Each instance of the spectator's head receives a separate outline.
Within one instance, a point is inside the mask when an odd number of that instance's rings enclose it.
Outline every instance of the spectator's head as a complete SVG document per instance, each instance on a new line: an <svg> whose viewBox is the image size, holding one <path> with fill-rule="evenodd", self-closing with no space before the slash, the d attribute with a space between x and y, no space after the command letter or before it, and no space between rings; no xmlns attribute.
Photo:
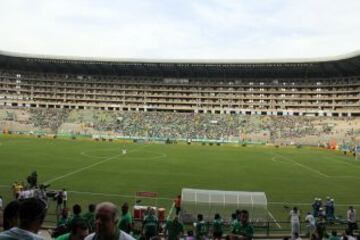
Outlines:
<svg viewBox="0 0 360 240"><path fill-rule="evenodd" d="M155 215L155 209L154 208L150 208L149 213L151 215Z"/></svg>
<svg viewBox="0 0 360 240"><path fill-rule="evenodd" d="M96 205L94 204L89 204L88 207L88 211L92 213L96 212L95 211Z"/></svg>
<svg viewBox="0 0 360 240"><path fill-rule="evenodd" d="M203 215L202 214L198 214L197 217L198 221L202 221L203 219Z"/></svg>
<svg viewBox="0 0 360 240"><path fill-rule="evenodd" d="M74 206L73 204L73 214L76 215L80 215L81 211L81 206L79 204L75 204Z"/></svg>
<svg viewBox="0 0 360 240"><path fill-rule="evenodd" d="M294 213L297 213L298 212L298 208L296 207L294 207L293 210Z"/></svg>
<svg viewBox="0 0 360 240"><path fill-rule="evenodd" d="M246 210L242 210L240 215L240 219L241 223L247 223L249 219L249 212Z"/></svg>
<svg viewBox="0 0 360 240"><path fill-rule="evenodd" d="M16 199L8 204L7 205L4 209L3 214L3 226L4 230L7 230L13 227L18 225L19 212L20 206L20 204Z"/></svg>
<svg viewBox="0 0 360 240"><path fill-rule="evenodd" d="M220 214L216 213L214 217L214 218L218 220L219 218L220 220Z"/></svg>
<svg viewBox="0 0 360 240"><path fill-rule="evenodd" d="M63 208L61 211L61 217L63 218L67 218L68 216L68 209L67 208Z"/></svg>
<svg viewBox="0 0 360 240"><path fill-rule="evenodd" d="M26 199L22 202L20 204L19 216L20 222L20 228L36 233L37 233L41 226L44 220L46 213L46 204L42 201L40 199L30 198L31 199Z"/></svg>
<svg viewBox="0 0 360 240"><path fill-rule="evenodd" d="M85 237L89 234L88 227L86 222L82 220L78 220L80 221L76 221L74 226L72 227L71 232L71 238L69 239L76 240L81 240L85 239Z"/></svg>
<svg viewBox="0 0 360 240"><path fill-rule="evenodd" d="M121 208L122 214L126 214L128 211L129 207L127 202L125 202L122 206Z"/></svg>
<svg viewBox="0 0 360 240"><path fill-rule="evenodd" d="M296 232L294 234L295 239L299 238L299 234L300 233Z"/></svg>
<svg viewBox="0 0 360 240"><path fill-rule="evenodd" d="M234 220L237 218L237 214L235 213L234 212L231 216L231 219Z"/></svg>
<svg viewBox="0 0 360 240"><path fill-rule="evenodd" d="M193 236L194 234L192 230L189 230L187 233L188 236Z"/></svg>
<svg viewBox="0 0 360 240"><path fill-rule="evenodd" d="M109 239L113 238L114 235L117 228L118 216L118 211L116 205L110 202L104 202L102 203L101 203L96 206L95 215L96 220L95 221L96 230L96 234L105 239Z"/></svg>

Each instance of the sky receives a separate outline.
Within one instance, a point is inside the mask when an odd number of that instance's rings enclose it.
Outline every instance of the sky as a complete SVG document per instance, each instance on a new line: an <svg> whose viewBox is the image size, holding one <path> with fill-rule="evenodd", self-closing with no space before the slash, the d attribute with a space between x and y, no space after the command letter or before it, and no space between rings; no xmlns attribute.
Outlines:
<svg viewBox="0 0 360 240"><path fill-rule="evenodd" d="M110 0L0 0L0 50L14 52L55 55L114 58L187 59L260 59L305 58L335 56L360 50L360 0L134 0L130 1Z"/></svg>

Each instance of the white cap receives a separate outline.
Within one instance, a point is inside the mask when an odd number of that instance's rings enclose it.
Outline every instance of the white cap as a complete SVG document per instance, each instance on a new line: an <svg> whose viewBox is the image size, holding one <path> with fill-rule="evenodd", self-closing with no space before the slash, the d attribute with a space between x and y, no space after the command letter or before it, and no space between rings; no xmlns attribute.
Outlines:
<svg viewBox="0 0 360 240"><path fill-rule="evenodd" d="M333 200L335 199L330 199L331 202L335 201Z"/></svg>

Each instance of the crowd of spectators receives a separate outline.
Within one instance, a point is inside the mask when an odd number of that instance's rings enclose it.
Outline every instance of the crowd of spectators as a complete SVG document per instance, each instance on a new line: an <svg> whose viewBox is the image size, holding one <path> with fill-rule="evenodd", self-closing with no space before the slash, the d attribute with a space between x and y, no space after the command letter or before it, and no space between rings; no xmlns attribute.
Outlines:
<svg viewBox="0 0 360 240"><path fill-rule="evenodd" d="M162 235L165 239L176 240L185 237L190 240L195 239L201 240L210 238L219 239L226 237L232 239L252 239L254 231L252 226L249 222L249 214L246 210L236 211L236 217L231 223L231 232L225 235L223 230L224 222L218 213L211 224L211 225L203 220L203 216L199 214L197 220L194 224L194 228L186 233L183 225L179 219L178 215L164 222L160 222L153 208L148 208L144 216L140 227L136 227L133 219L128 209L128 205L126 202L121 208L121 215L119 214L117 206L109 202L104 202L96 205L90 204L87 212L83 215L80 205L76 204L72 207L72 212L69 217L67 208L62 208L55 228L52 233L52 238L59 240L108 239L117 239L126 240L141 239L145 240L154 239L159 239ZM42 239L38 233L44 221L47 211L47 206L42 200L35 198L31 198L20 201L16 199L5 206L3 217L4 221L3 227L4 231L0 233L0 240L19 239L33 239L38 240Z"/></svg>
<svg viewBox="0 0 360 240"><path fill-rule="evenodd" d="M29 124L30 132L32 127L55 134L59 133L72 134L113 134L124 136L147 138L178 139L200 139L223 140L257 141L275 143L290 141L301 141L305 142L312 137L312 144L325 143L321 140L328 141L333 138L339 142L353 140L360 135L360 123L356 119L321 117L289 116L230 115L226 114L191 113L167 112L105 111L101 110L49 109L39 109L21 110L22 114L27 113L28 117L20 118L16 110L0 109L0 127L2 121L11 121Z"/></svg>
<svg viewBox="0 0 360 240"><path fill-rule="evenodd" d="M171 219L160 221L154 209L149 207L143 217L141 223L135 223L127 203L122 204L120 212L116 205L110 202L96 204L90 204L86 213L82 212L81 205L73 204L71 214L65 206L58 211L59 216L56 227L52 231L52 238L59 240L72 240L111 239L132 240L136 239L147 240L163 239L174 240L182 239L191 240L221 239L234 240L242 239L247 240L253 239L254 233L254 227L249 221L249 212L245 210L237 210L233 213L231 222L225 222L219 214L215 214L213 220L205 221L202 214L198 214L197 218L192 227L185 227L177 214ZM3 213L3 230L0 234L0 240L29 239L42 240L38 233L43 224L47 211L47 205L41 199L30 198L23 200L15 200L8 203L4 209L0 209ZM323 206L317 198L312 206L313 210L304 217L307 233L306 238L317 240L335 240L358 239L354 235L354 230L358 229L357 222L357 212L351 205L347 212L347 229L341 236L333 229L330 234L325 227L334 221L329 210L321 210L331 203L330 198ZM301 215L299 208L295 207L290 212L291 233L289 238L284 239L300 240Z"/></svg>

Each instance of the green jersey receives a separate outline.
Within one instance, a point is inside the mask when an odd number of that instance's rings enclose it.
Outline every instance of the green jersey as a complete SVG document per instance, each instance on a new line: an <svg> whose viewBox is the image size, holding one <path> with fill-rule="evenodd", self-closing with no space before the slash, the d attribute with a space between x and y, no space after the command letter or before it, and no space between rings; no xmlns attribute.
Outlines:
<svg viewBox="0 0 360 240"><path fill-rule="evenodd" d="M196 225L195 232L196 230L196 239L202 239L202 237L207 236L207 227L205 222L203 221L199 221L201 222L197 222Z"/></svg>
<svg viewBox="0 0 360 240"><path fill-rule="evenodd" d="M133 223L132 216L128 211L126 214L122 215L118 225L119 229L127 233L130 233L132 224Z"/></svg>
<svg viewBox="0 0 360 240"><path fill-rule="evenodd" d="M222 233L223 231L223 220L221 219L215 219L213 223L213 232L216 233Z"/></svg>
<svg viewBox="0 0 360 240"><path fill-rule="evenodd" d="M152 215L148 215L146 216L145 216L143 224L145 232L145 234L154 236L157 235L158 229L158 220L156 216Z"/></svg>
<svg viewBox="0 0 360 240"><path fill-rule="evenodd" d="M61 235L56 238L55 240L70 240L70 233L66 233L66 234Z"/></svg>
<svg viewBox="0 0 360 240"><path fill-rule="evenodd" d="M84 220L83 219L80 215L72 215L68 220L67 224L66 224L69 230L70 230L70 232L73 227L74 225L75 227L76 222L80 220Z"/></svg>
<svg viewBox="0 0 360 240"><path fill-rule="evenodd" d="M91 232L95 231L95 214L91 212L86 212L88 213L85 213L82 217L85 221L87 224L89 228L90 233Z"/></svg>
<svg viewBox="0 0 360 240"><path fill-rule="evenodd" d="M245 236L248 239L252 239L254 231L252 225L248 223L244 223L244 224L238 221L236 225L234 226L233 233L239 235Z"/></svg>
<svg viewBox="0 0 360 240"><path fill-rule="evenodd" d="M180 238L180 234L183 233L183 226L180 222L176 221L168 221L165 226L165 232L167 232L167 239L170 240L176 240Z"/></svg>

